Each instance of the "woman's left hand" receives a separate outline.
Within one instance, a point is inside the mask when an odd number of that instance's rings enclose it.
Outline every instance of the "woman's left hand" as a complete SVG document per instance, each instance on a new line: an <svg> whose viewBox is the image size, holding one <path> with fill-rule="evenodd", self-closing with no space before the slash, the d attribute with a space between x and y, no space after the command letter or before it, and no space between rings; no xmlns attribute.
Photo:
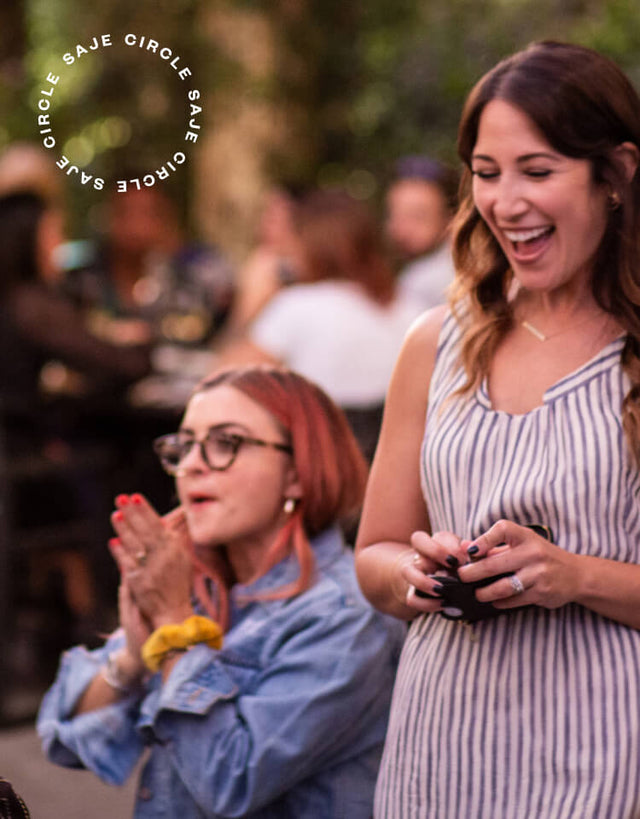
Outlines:
<svg viewBox="0 0 640 819"><path fill-rule="evenodd" d="M183 512L179 507L162 518L140 494L130 496L120 495L116 500L117 511L112 514L111 521L118 536L117 550L119 567L126 578L126 583L139 610L154 628L167 623L179 623L193 614L191 596L193 565L189 551L189 536Z"/></svg>
<svg viewBox="0 0 640 819"><path fill-rule="evenodd" d="M490 602L500 609L513 608L532 604L551 609L557 608L575 600L579 589L579 557L567 552L526 527L507 520L501 520L473 542L469 548L473 563L460 567L457 572L463 581L470 582L505 573L510 575L476 591L476 598L482 602Z"/></svg>

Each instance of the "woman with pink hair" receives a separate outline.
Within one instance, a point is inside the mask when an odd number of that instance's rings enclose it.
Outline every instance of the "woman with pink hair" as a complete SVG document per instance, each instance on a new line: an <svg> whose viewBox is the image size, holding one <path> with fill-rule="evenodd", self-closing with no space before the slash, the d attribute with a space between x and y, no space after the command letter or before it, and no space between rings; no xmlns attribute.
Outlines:
<svg viewBox="0 0 640 819"><path fill-rule="evenodd" d="M255 367L221 373L204 382L189 401L179 431L156 440L155 448L165 469L175 477L180 506L162 519L141 495L118 496L112 520L117 536L110 545L122 575L119 597L120 627L95 653L78 646L63 657L60 671L41 708L39 728L48 757L61 765L90 768L106 782L121 783L129 776L146 745L150 751L136 798L135 817L304 817L314 819L344 816L369 819L396 661L405 630L400 622L376 612L364 599L355 580L352 551L345 547L338 523L361 505L367 469L344 415L320 389L299 375L280 369Z"/></svg>

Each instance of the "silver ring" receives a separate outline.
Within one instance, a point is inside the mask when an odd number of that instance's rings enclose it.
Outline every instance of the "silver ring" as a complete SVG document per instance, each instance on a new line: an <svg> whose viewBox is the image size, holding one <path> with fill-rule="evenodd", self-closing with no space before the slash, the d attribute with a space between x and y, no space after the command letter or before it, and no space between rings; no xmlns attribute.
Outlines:
<svg viewBox="0 0 640 819"><path fill-rule="evenodd" d="M146 551L142 551L135 554L134 558L139 566L143 566L146 564L148 555Z"/></svg>
<svg viewBox="0 0 640 819"><path fill-rule="evenodd" d="M518 575L514 573L510 576L510 580L514 595L518 595L524 592L524 588L523 584Z"/></svg>

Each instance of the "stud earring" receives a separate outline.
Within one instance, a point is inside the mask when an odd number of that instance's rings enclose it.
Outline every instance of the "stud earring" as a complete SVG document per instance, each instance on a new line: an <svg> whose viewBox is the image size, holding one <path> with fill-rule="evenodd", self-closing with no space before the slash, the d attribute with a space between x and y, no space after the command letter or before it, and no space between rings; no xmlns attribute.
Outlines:
<svg viewBox="0 0 640 819"><path fill-rule="evenodd" d="M622 203L621 198L618 192L614 191L608 197L609 208L613 211L619 209Z"/></svg>
<svg viewBox="0 0 640 819"><path fill-rule="evenodd" d="M295 503L296 503L294 498L288 497L290 498L286 498L283 507L283 511L288 515L292 514L295 508Z"/></svg>

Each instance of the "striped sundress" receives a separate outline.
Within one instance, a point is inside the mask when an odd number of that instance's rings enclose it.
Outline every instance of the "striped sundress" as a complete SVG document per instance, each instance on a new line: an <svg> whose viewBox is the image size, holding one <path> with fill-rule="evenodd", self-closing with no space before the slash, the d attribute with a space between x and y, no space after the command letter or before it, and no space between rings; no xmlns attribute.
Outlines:
<svg viewBox="0 0 640 819"><path fill-rule="evenodd" d="M376 794L375 819L627 819L640 816L640 633L573 603L553 611L533 606L478 623L471 628L434 614L419 616L411 625L399 667L386 743ZM640 477L627 458L621 423L621 402L629 386L619 361L624 339L616 339L584 365L548 389L541 406L521 416L491 409L486 382L471 396L446 400L465 379L457 358L461 330L449 314L443 325L431 388L421 460L423 489L434 531L447 530L472 540L500 518L551 525L556 543L568 551L640 564Z"/></svg>

